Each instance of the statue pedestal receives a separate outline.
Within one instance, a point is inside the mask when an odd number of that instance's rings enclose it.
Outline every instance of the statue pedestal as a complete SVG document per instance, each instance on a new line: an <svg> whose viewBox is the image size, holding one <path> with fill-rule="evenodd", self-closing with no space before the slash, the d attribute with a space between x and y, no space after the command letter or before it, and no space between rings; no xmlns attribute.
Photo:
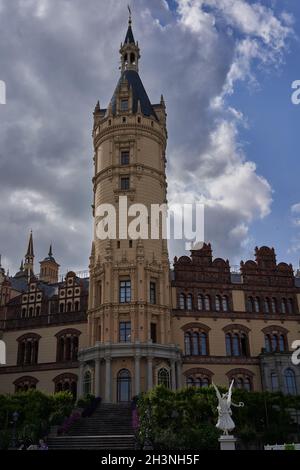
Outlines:
<svg viewBox="0 0 300 470"><path fill-rule="evenodd" d="M232 435L222 435L218 440L220 444L220 450L236 450L236 443L237 439Z"/></svg>

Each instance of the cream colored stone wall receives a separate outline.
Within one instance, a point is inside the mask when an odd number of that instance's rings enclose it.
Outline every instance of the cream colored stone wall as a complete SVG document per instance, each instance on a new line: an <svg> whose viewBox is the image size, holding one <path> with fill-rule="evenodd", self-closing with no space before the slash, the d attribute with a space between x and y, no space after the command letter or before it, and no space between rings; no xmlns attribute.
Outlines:
<svg viewBox="0 0 300 470"><path fill-rule="evenodd" d="M233 310L237 312L244 312L246 311L245 296L244 291L242 290L233 290L232 293Z"/></svg>
<svg viewBox="0 0 300 470"><path fill-rule="evenodd" d="M48 394L54 393L55 387L53 380L56 377L61 374L67 373L71 373L78 376L78 369L59 369L55 370L49 371L25 372L21 373L16 373L0 374L0 394L9 393L15 393L15 387L14 382L21 377L28 376L36 378L38 381L36 388L38 390Z"/></svg>
<svg viewBox="0 0 300 470"><path fill-rule="evenodd" d="M66 329L71 328L81 331L81 335L79 337L79 349L87 347L87 323L81 323L77 324L62 325L58 327L50 327L34 329L11 331L5 332L3 338L6 344L7 350L7 366L16 366L17 362L18 344L17 339L23 335L29 333L34 333L42 336L39 342L38 363L50 363L56 361L57 341L56 334ZM0 376L1 381L3 376Z"/></svg>

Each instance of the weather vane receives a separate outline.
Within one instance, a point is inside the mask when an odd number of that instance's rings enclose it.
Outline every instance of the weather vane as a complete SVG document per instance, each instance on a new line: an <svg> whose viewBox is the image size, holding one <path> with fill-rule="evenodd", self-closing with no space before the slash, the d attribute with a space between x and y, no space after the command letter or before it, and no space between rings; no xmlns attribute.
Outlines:
<svg viewBox="0 0 300 470"><path fill-rule="evenodd" d="M129 18L129 23L131 23L131 18L132 14L131 9L129 4L128 4Z"/></svg>

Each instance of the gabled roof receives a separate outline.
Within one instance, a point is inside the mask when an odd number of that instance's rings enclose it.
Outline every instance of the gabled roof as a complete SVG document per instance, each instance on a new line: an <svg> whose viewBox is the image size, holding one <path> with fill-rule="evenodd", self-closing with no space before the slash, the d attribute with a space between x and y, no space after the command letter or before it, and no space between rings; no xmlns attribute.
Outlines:
<svg viewBox="0 0 300 470"><path fill-rule="evenodd" d="M144 87L140 77L137 71L133 70L125 70L122 74L119 81L111 101L113 115L117 114L116 113L116 99L118 90L121 85L122 81L127 80L128 84L132 88L133 100L133 114L137 113L138 109L138 101L140 101L141 109L142 114L146 116L153 116L153 118L157 120L157 116L151 104L150 100Z"/></svg>

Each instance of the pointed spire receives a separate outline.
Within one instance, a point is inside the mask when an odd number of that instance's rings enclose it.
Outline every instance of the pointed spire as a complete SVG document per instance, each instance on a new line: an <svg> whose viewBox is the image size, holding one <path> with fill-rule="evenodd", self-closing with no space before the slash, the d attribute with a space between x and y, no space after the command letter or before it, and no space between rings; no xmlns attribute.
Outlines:
<svg viewBox="0 0 300 470"><path fill-rule="evenodd" d="M125 39L124 44L135 44L135 40L133 35L132 26L131 28L132 22L132 16L130 6L128 5L129 16L128 23L128 28Z"/></svg>
<svg viewBox="0 0 300 470"><path fill-rule="evenodd" d="M48 255L49 257L53 257L52 247L52 243L51 242Z"/></svg>
<svg viewBox="0 0 300 470"><path fill-rule="evenodd" d="M98 99L95 109L95 113L99 113L100 111L100 103Z"/></svg>
<svg viewBox="0 0 300 470"><path fill-rule="evenodd" d="M24 267L23 258L21 261L20 268L20 272L23 272L24 271Z"/></svg>
<svg viewBox="0 0 300 470"><path fill-rule="evenodd" d="M28 257L34 257L33 244L33 234L31 229L29 240L27 252L25 256Z"/></svg>

